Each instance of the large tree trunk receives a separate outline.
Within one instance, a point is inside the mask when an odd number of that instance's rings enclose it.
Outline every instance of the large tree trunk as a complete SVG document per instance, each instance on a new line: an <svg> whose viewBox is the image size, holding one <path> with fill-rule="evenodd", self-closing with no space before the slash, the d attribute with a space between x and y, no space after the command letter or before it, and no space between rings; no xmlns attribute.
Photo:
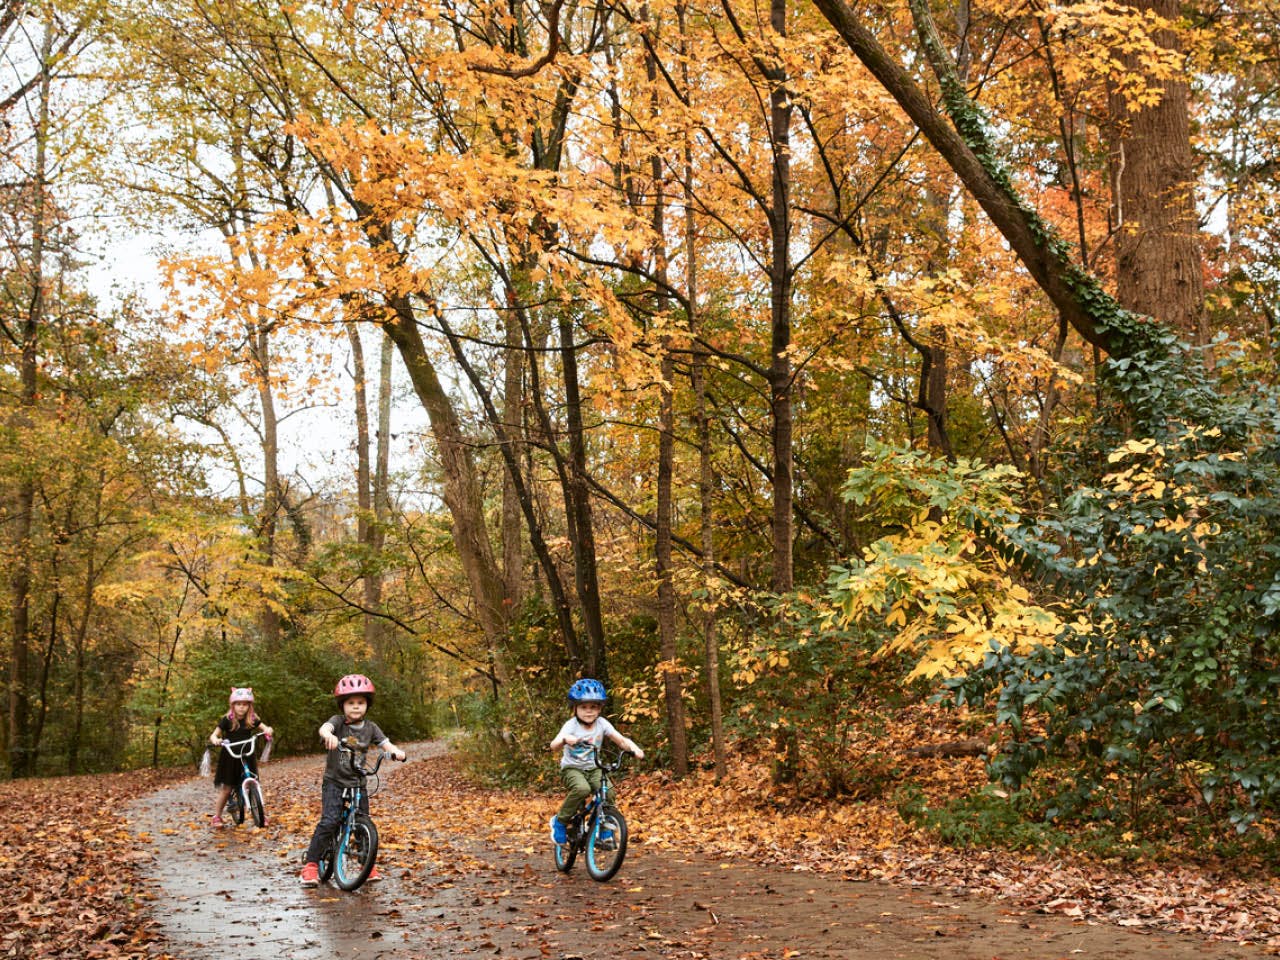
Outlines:
<svg viewBox="0 0 1280 960"><path fill-rule="evenodd" d="M777 594L789 593L794 587L793 545L794 533L793 434L793 372L790 354L793 269L790 260L791 217L790 130L793 108L784 65L779 63L764 70L772 85L770 96L770 131L773 150L770 224L771 348L770 378L773 458L772 591ZM776 737L773 776L775 782L791 782L798 772L798 745L794 730L779 726ZM770 0L771 29L780 37L786 37L787 0ZM789 706L789 697L783 695L783 708Z"/></svg>
<svg viewBox="0 0 1280 960"><path fill-rule="evenodd" d="M791 308L793 272L790 259L791 218L790 131L793 108L784 67L778 65L767 72L773 87L770 94L770 126L773 155L772 174L772 207L770 215L771 349L770 382L773 425L773 543L772 590L776 593L790 592L794 582L793 557L794 521L792 386L791 337ZM770 17L773 30L780 37L786 37L787 0L771 0Z"/></svg>
<svg viewBox="0 0 1280 960"><path fill-rule="evenodd" d="M1195 176L1188 108L1189 87L1182 78L1161 82L1159 103L1130 108L1121 92L1112 88L1109 98L1114 137L1111 146L1111 172L1116 251L1117 298L1124 307L1167 323L1193 344L1205 345L1209 339L1203 303L1203 271L1194 193ZM1128 0L1128 5L1139 15L1150 11L1173 21L1181 15L1178 0ZM1177 50L1180 44L1174 31L1159 30L1152 39L1166 49ZM1120 59L1128 70L1142 71L1135 54L1120 53Z"/></svg>
<svg viewBox="0 0 1280 960"><path fill-rule="evenodd" d="M505 629L501 577L495 561L484 518L482 503L470 446L463 434L451 398L443 386L422 341L415 313L407 299L398 296L391 301L396 320L383 327L398 349L419 399L428 415L433 435L438 446L444 481L442 496L453 520L453 538L475 605L475 613L486 639L492 644L499 641Z"/></svg>
<svg viewBox="0 0 1280 960"><path fill-rule="evenodd" d="M487 385L467 356L461 341L442 312L437 309L434 315L437 323L448 339L455 358L483 405L509 476L515 488L525 520L533 553L543 571L557 616L567 657L573 671L582 671L585 662L579 642L569 599L549 547L543 535L534 500L536 489L524 479L532 475L530 471L522 471L507 434L506 428ZM546 420L545 406L538 400L541 388L537 378L537 363L529 366L531 381L530 394L541 417ZM532 332L528 328L524 312L520 311L526 343L531 343ZM501 585L495 579L495 586L500 590ZM557 455L557 467L562 466Z"/></svg>

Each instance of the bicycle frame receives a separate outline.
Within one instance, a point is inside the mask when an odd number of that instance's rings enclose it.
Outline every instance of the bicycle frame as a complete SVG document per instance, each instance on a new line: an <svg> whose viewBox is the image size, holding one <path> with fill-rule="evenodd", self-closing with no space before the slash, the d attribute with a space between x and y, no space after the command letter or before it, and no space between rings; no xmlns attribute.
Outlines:
<svg viewBox="0 0 1280 960"><path fill-rule="evenodd" d="M321 864L321 880L327 880L333 875L340 888L350 891L358 888L366 880L374 865L378 847L377 829L370 816L361 811L362 801L377 790L368 790L368 778L375 776L389 753L382 752L372 768L367 767L350 746L340 742L338 749L347 755L347 761L358 779L357 785L344 787L342 795L343 809L338 828L335 832L328 851ZM348 849L355 849L359 868L353 876L346 873L344 854ZM358 843L354 837L358 827L360 836Z"/></svg>
<svg viewBox="0 0 1280 960"><path fill-rule="evenodd" d="M567 843L555 847L556 868L566 873L571 868L579 852L585 852L588 872L596 881L610 880L620 867L626 852L627 830L625 819L612 801L610 774L619 771L627 754L623 752L613 761L602 761L598 750L593 750L593 760L597 769L601 770L600 786L592 792L567 826ZM612 854L598 859L597 852Z"/></svg>
<svg viewBox="0 0 1280 960"><path fill-rule="evenodd" d="M257 740L262 737L268 739L264 733L256 733L247 739L233 743L224 739L220 746L241 763L241 776L236 792L238 800L246 811L252 808L248 785L253 784L256 788L260 799L265 803L265 799L260 780L252 771L248 762L255 752ZM264 761L266 757L266 751L264 751Z"/></svg>

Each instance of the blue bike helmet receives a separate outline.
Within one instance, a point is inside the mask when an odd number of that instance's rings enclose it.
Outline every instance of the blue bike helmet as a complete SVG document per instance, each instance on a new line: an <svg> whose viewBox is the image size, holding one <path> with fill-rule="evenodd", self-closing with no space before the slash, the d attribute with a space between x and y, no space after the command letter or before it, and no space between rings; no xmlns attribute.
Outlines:
<svg viewBox="0 0 1280 960"><path fill-rule="evenodd" d="M568 690L568 699L571 706L584 702L595 702L604 703L607 698L606 688L600 681L589 678L583 678L574 682Z"/></svg>

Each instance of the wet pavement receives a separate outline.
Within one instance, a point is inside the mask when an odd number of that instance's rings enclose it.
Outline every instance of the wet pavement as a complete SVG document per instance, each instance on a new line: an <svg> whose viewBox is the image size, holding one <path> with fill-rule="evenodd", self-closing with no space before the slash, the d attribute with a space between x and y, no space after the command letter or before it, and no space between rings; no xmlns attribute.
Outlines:
<svg viewBox="0 0 1280 960"><path fill-rule="evenodd" d="M595 884L580 867L566 876L552 869L542 812L530 812L528 830L488 829L485 806L491 796L465 783L439 744L411 745L411 764L391 767L372 806L385 846L378 862L387 879L347 894L331 886L303 889L297 880L303 849L318 809L322 756L272 762L264 771L269 827L210 830L211 782L196 779L156 792L130 809L132 824L154 850L155 911L172 957L188 960L310 960L484 957L572 960L589 957L747 960L820 958L978 960L1106 958L1236 960L1263 956L1258 948L1032 914L952 894L716 860L645 845L641 834L614 882Z"/></svg>

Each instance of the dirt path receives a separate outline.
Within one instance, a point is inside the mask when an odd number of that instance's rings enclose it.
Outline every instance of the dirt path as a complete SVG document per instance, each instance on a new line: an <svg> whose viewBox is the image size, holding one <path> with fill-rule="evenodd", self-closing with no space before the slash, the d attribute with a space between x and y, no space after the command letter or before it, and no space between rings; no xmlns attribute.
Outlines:
<svg viewBox="0 0 1280 960"><path fill-rule="evenodd" d="M568 876L553 870L543 818L517 830L489 828L502 798L463 787L440 746L427 743L410 748L414 763L392 769L372 807L386 846L379 860L387 879L348 895L328 886L304 890L297 882L300 857L318 808L321 757L271 763L263 773L273 822L264 830L208 828L210 781L194 780L159 791L133 808L133 823L155 848L156 911L172 956L192 960L220 958L398 960L427 956L525 958L703 958L715 960L946 958L952 960L1115 958L1259 958L1260 949L1031 914L950 894L709 860L692 850L682 856L645 843L641 824L620 875L608 884L593 883L579 864Z"/></svg>

